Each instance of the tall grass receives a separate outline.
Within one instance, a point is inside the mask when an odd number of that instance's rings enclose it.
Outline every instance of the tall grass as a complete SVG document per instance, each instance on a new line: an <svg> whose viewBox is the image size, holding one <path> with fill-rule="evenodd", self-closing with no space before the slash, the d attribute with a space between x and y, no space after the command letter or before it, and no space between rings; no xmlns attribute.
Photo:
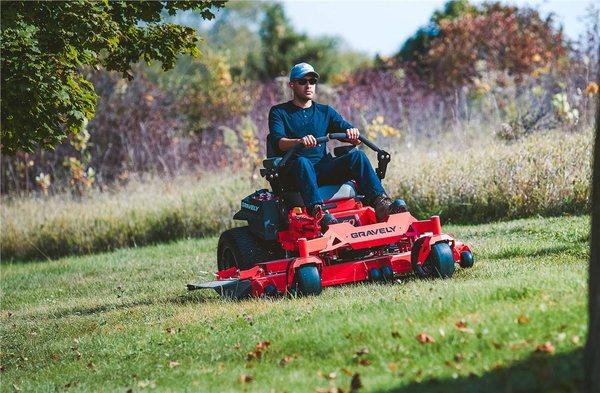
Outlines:
<svg viewBox="0 0 600 393"><path fill-rule="evenodd" d="M131 246L136 246L188 237L200 237L215 233L233 224L232 213L239 203L239 199L251 188L249 178L228 173L217 175L206 175L199 179L191 176L184 176L168 181L157 179L136 181L120 191L97 194L78 200L63 196L57 196L46 199L32 198L5 199L2 208L1 256L3 260L12 259L46 258L72 254L84 254Z"/></svg>
<svg viewBox="0 0 600 393"><path fill-rule="evenodd" d="M389 171L388 189L391 194L404 198L413 213L419 216L438 214L445 220L464 223L472 221L480 222L538 215L554 215L566 213L578 214L587 212L590 188L593 133L589 130L583 133L572 134L558 131L539 133L519 141L500 143L491 143L485 139L468 141L472 137L468 134L449 142L454 135L439 138L434 142L428 141L413 152L394 152L396 159Z"/></svg>
<svg viewBox="0 0 600 393"><path fill-rule="evenodd" d="M576 214L587 212L591 166L592 131L580 133L550 132L537 134L516 142L499 142L490 138L472 137L470 133L443 135L434 140L410 140L389 149L394 155L384 184L390 194L406 200L412 213L419 218L440 213L444 222L479 222L535 215ZM199 177L182 176L172 179L155 179L135 182L118 191L99 193L80 200L65 197L2 199L1 260L43 259L72 254L84 254L191 237L213 235L234 224L231 217L238 207L241 198L259 188L268 187L262 179L254 179L249 171L235 172L231 170Z"/></svg>

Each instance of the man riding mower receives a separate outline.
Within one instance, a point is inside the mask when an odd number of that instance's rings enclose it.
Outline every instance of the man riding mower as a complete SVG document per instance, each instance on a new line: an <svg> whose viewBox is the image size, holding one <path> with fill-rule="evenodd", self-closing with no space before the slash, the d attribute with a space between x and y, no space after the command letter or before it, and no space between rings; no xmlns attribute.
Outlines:
<svg viewBox="0 0 600 393"><path fill-rule="evenodd" d="M275 296L284 294L315 295L320 293L323 287L363 281L391 280L394 276L415 271L421 278L452 277L457 262L463 267L473 266L473 254L468 246L441 232L439 216L419 221L408 212L403 200L390 200L381 185L391 156L364 137L332 108L312 101L318 76L310 64L300 63L291 69L289 86L294 93L294 100L272 107L269 116L270 132L267 139L267 156L260 173L271 184L271 191L265 189L257 191L242 200L241 210L234 215L234 219L247 221L249 225L224 231L218 241L216 280L208 283L188 285L188 289L212 288L224 296L238 298L250 296ZM355 146L361 143L377 153L378 167L374 170L365 153ZM330 138L351 144L334 149L335 158L326 153L326 143Z"/></svg>

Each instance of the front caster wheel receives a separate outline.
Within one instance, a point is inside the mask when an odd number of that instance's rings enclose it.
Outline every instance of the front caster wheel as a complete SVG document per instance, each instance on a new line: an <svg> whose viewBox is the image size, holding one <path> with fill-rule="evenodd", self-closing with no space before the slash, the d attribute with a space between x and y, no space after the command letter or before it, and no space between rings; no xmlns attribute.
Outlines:
<svg viewBox="0 0 600 393"><path fill-rule="evenodd" d="M317 267L312 265L307 266L302 266L296 269L294 283L293 288L293 292L300 296L305 296L318 295L322 292L321 279Z"/></svg>
<svg viewBox="0 0 600 393"><path fill-rule="evenodd" d="M424 262L421 265L418 260L419 251L424 242L425 238L419 238L413 245L411 253L411 260L415 273L421 278L449 278L454 274L455 266L452 250L448 244L444 242L437 243L431 246L431 251Z"/></svg>
<svg viewBox="0 0 600 393"><path fill-rule="evenodd" d="M473 266L474 265L474 261L473 254L469 251L463 251L460 255L460 266L463 268L469 268Z"/></svg>

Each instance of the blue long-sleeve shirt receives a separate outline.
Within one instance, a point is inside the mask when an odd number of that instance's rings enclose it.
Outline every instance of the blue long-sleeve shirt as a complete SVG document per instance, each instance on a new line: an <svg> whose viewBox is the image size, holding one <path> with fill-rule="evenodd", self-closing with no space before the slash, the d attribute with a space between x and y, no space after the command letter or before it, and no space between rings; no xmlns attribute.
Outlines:
<svg viewBox="0 0 600 393"><path fill-rule="evenodd" d="M290 101L272 107L269 114L269 126L270 138L272 142L279 151L278 144L281 138L300 138L312 134L315 138L322 137L329 133L344 132L348 129L353 128L353 125L346 120L330 106L317 103L313 101L311 106L305 109L298 107ZM295 155L308 158L311 162L316 163L320 161L326 154L326 144L323 143L316 147L312 148L300 148Z"/></svg>

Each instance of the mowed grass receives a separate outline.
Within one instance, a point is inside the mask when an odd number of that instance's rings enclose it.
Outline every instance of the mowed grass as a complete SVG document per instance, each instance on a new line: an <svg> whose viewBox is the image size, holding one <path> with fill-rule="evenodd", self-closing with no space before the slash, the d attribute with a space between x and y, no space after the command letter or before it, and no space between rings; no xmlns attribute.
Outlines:
<svg viewBox="0 0 600 393"><path fill-rule="evenodd" d="M470 270L458 269L451 280L422 281L407 275L394 284L365 284L328 288L318 297L291 299L233 301L219 300L213 292L186 292L185 284L201 278L208 279L215 266L216 238L182 240L175 243L121 250L100 255L64 258L57 261L2 264L1 361L1 391L50 391L68 389L74 391L138 391L151 389L163 391L240 391L311 392L337 388L349 391L352 379L366 391L579 391L582 375L580 360L587 327L587 264L589 241L589 217L536 218L481 225L444 227L445 231L469 243L475 251L476 265ZM271 342L258 358L248 359L248 354L261 342ZM422 344L416 337L423 332L436 341ZM535 347L550 342L537 353Z"/></svg>

